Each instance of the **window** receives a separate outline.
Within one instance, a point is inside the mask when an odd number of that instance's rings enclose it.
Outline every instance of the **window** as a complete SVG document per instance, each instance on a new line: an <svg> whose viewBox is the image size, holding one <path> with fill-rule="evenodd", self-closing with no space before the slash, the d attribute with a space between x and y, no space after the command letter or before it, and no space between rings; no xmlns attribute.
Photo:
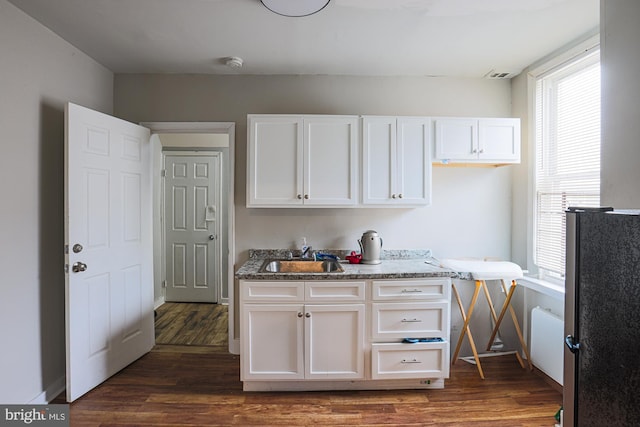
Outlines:
<svg viewBox="0 0 640 427"><path fill-rule="evenodd" d="M592 51L539 75L536 80L535 133L536 154L535 179L534 259L542 279L563 279L565 266L565 210L570 206L599 206L600 196L600 71L599 50Z"/></svg>

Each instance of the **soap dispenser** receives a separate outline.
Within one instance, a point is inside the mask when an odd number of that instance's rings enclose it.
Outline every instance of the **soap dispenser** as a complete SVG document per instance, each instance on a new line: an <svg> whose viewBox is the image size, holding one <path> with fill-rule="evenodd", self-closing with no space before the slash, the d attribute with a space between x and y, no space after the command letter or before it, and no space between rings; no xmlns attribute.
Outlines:
<svg viewBox="0 0 640 427"><path fill-rule="evenodd" d="M302 239L301 252L301 258L307 258L309 257L309 253L311 249L311 247L307 245L307 242L306 237L303 237Z"/></svg>

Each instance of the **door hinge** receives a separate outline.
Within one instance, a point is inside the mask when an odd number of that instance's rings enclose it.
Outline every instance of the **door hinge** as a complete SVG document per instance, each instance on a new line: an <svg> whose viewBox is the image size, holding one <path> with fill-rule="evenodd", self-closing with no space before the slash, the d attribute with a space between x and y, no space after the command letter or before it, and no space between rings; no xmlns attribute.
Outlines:
<svg viewBox="0 0 640 427"><path fill-rule="evenodd" d="M160 172L160 176L164 178L165 176L166 178L166 169L162 169Z"/></svg>
<svg viewBox="0 0 640 427"><path fill-rule="evenodd" d="M67 264L64 265L64 270L65 274L68 273L69 273L69 265Z"/></svg>
<svg viewBox="0 0 640 427"><path fill-rule="evenodd" d="M70 245L66 244L64 246L64 253L67 254L69 253L69 246Z"/></svg>
<svg viewBox="0 0 640 427"><path fill-rule="evenodd" d="M162 288L166 288L167 287L167 283L166 280L163 280L162 283Z"/></svg>

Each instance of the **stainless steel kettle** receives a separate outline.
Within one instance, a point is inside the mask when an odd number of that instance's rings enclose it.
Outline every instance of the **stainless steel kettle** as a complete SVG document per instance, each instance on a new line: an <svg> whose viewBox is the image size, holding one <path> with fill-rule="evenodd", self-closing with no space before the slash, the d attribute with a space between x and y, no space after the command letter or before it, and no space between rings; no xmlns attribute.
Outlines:
<svg viewBox="0 0 640 427"><path fill-rule="evenodd" d="M360 246L362 256L361 263L366 264L380 264L381 262L380 258L383 241L376 231L372 230L368 230L363 233L361 238L358 242Z"/></svg>

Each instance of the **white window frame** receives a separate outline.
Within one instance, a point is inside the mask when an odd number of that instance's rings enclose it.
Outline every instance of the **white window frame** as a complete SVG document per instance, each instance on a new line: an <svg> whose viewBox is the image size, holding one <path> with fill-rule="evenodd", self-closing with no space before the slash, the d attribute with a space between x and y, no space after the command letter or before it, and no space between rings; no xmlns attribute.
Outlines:
<svg viewBox="0 0 640 427"><path fill-rule="evenodd" d="M528 75L529 125L528 129L529 139L529 175L530 179L529 192L529 198L528 241L528 270L534 277L553 284L564 286L564 277L548 273L538 267L535 262L536 226L537 199L536 178L536 88L538 78L559 68L566 64L587 56L600 49L600 39L599 34L591 37L577 44L549 57L530 67Z"/></svg>

